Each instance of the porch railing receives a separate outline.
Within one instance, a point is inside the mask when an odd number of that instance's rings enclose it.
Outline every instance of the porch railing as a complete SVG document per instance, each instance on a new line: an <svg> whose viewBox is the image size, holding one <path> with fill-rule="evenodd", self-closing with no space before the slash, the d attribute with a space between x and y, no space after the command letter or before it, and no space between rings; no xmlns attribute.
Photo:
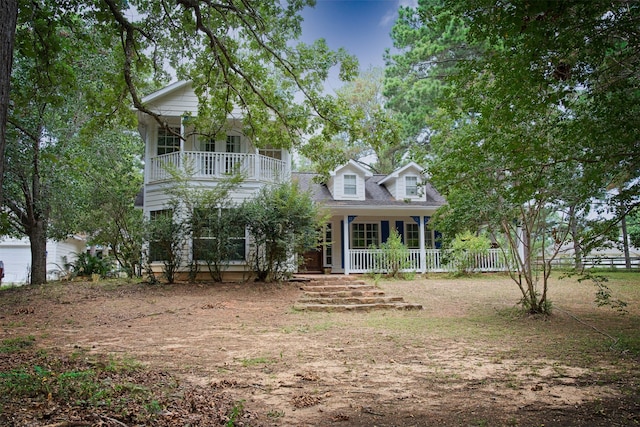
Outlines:
<svg viewBox="0 0 640 427"><path fill-rule="evenodd" d="M353 273L386 272L390 266L399 265L403 267L399 271L412 272L420 272L422 268L420 249L409 249L402 259L398 259L397 255L391 255L380 249L349 249L350 266L349 271ZM509 266L502 251L498 249L491 249L485 254L479 254L469 253L466 265L470 265L469 271L480 272L507 271ZM427 272L446 272L457 271L459 265L452 258L446 257L441 249L426 249L425 254L425 267Z"/></svg>
<svg viewBox="0 0 640 427"><path fill-rule="evenodd" d="M151 158L148 178L149 182L157 182L171 179L171 170L184 171L194 178L205 179L219 179L232 174L239 173L247 180L253 180L265 182L280 182L287 178L289 171L284 161L257 154L239 153L193 152L176 152Z"/></svg>

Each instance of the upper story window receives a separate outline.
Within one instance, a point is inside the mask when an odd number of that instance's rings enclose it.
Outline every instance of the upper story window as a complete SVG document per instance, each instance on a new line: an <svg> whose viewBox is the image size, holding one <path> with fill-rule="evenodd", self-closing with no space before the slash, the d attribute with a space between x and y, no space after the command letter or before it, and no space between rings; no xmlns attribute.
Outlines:
<svg viewBox="0 0 640 427"><path fill-rule="evenodd" d="M210 152L215 152L216 150L216 143L215 138L209 138L202 143L202 147L203 151Z"/></svg>
<svg viewBox="0 0 640 427"><path fill-rule="evenodd" d="M238 135L227 135L226 148L225 152L230 153L240 153L241 143L241 137Z"/></svg>
<svg viewBox="0 0 640 427"><path fill-rule="evenodd" d="M273 158L278 160L282 160L282 150L280 149L273 148L269 147L265 147L267 148L259 149L259 154L268 157Z"/></svg>
<svg viewBox="0 0 640 427"><path fill-rule="evenodd" d="M405 178L405 191L406 196L418 196L417 177L413 176L408 176L406 177Z"/></svg>
<svg viewBox="0 0 640 427"><path fill-rule="evenodd" d="M350 174L345 174L344 177L344 194L347 195L355 195L357 194L356 179L356 175Z"/></svg>
<svg viewBox="0 0 640 427"><path fill-rule="evenodd" d="M180 127L170 127L169 129L163 128L158 128L157 151L157 155L169 154L180 150Z"/></svg>

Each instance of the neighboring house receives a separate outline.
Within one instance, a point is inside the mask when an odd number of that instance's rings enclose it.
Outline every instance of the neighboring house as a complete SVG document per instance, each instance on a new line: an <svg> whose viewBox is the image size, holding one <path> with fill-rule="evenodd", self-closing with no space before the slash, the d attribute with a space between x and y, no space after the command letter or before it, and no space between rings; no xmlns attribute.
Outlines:
<svg viewBox="0 0 640 427"><path fill-rule="evenodd" d="M4 277L1 284L23 284L29 282L31 261L31 252L29 240L27 238L19 239L8 238L0 241L0 259L4 264ZM77 253L83 253L86 249L86 240L77 236L72 236L63 241L58 242L51 240L47 241L47 280L53 280L58 279L62 275L65 268L64 264L75 260Z"/></svg>
<svg viewBox="0 0 640 427"><path fill-rule="evenodd" d="M353 160L331 172L327 184L314 183L315 173L295 173L294 177L302 188L311 189L313 200L330 210L331 217L324 230L324 243L314 252L306 253L303 269L307 271L319 271L327 269L334 273L362 273L370 271L375 261L375 251L370 249L372 245L377 246L386 241L392 230L396 229L410 252L411 270L424 273L435 266L433 257L439 255L440 242L439 233L428 226L429 220L438 208L444 204L444 199L425 179L423 168L412 162L388 175L373 174Z"/></svg>
<svg viewBox="0 0 640 427"><path fill-rule="evenodd" d="M245 179L231 196L233 202L239 203L254 196L259 189L266 185L291 180L291 157L287 150L266 147L259 149L241 132L240 111L234 111L233 117L229 117L226 135L215 140L196 133L189 119L196 116L198 111L198 101L190 82L181 81L173 84L142 99L147 108L161 116L163 123L167 123L171 130L167 131L152 116L138 112L139 131L146 144L144 182L142 198L144 217L151 220L167 213L167 207L171 196L166 191L173 183L169 169L174 168L191 171L191 184L204 188L213 187L230 173L240 171ZM231 261L228 272L243 276L247 270L246 260L248 253L247 232L240 232L236 239L240 242L237 259ZM162 267L162 253L155 250L151 241L149 251L151 265L154 271L160 272ZM192 256L192 244L185 248L189 262Z"/></svg>

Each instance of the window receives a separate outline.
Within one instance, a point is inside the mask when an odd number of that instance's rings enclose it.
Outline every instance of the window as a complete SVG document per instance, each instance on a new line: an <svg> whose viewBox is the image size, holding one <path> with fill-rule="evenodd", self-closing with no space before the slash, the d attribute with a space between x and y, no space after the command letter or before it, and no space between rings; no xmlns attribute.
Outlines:
<svg viewBox="0 0 640 427"><path fill-rule="evenodd" d="M150 211L151 237L149 244L149 259L151 262L160 261L166 261L170 259L171 243L171 228L169 224L171 224L173 212L169 209L164 210Z"/></svg>
<svg viewBox="0 0 640 427"><path fill-rule="evenodd" d="M161 128L158 129L157 150L157 155L169 154L180 150L180 127L170 127L169 129Z"/></svg>
<svg viewBox="0 0 640 427"><path fill-rule="evenodd" d="M420 240L419 233L419 225L414 223L405 223L405 232L404 241L407 247L411 249L418 249ZM425 249L434 249L434 242L433 231L425 228Z"/></svg>
<svg viewBox="0 0 640 427"><path fill-rule="evenodd" d="M413 176L408 176L406 177L405 178L405 186L406 196L417 196L418 194L417 181L417 177Z"/></svg>
<svg viewBox="0 0 640 427"><path fill-rule="evenodd" d="M205 209L195 209L193 217L193 259L197 261L244 261L246 244L244 227L235 221L236 216L232 209L211 210ZM223 233L227 237L226 246L217 238Z"/></svg>
<svg viewBox="0 0 640 427"><path fill-rule="evenodd" d="M356 195L357 193L356 182L356 175L349 174L345 174L347 175L344 175L344 194L347 195Z"/></svg>
<svg viewBox="0 0 640 427"><path fill-rule="evenodd" d="M365 249L372 245L379 245L379 229L378 224L362 224L358 223L352 225L351 248L356 249Z"/></svg>
<svg viewBox="0 0 640 427"><path fill-rule="evenodd" d="M226 152L229 153L240 153L241 143L241 137L237 135L227 135L226 148Z"/></svg>
<svg viewBox="0 0 640 427"><path fill-rule="evenodd" d="M420 247L419 229L419 225L414 223L405 223L405 232L404 241L407 247L411 249L416 249Z"/></svg>
<svg viewBox="0 0 640 427"><path fill-rule="evenodd" d="M215 152L216 150L216 143L215 138L210 138L205 141L204 142L202 147L203 151L208 152Z"/></svg>
<svg viewBox="0 0 640 427"><path fill-rule="evenodd" d="M259 150L259 154L268 157L273 158L278 160L282 160L282 150L269 147L265 147L267 148L261 149Z"/></svg>
<svg viewBox="0 0 640 427"><path fill-rule="evenodd" d="M325 229L325 238L324 243L325 241L324 260L324 266L332 266L332 227L331 223L327 223Z"/></svg>

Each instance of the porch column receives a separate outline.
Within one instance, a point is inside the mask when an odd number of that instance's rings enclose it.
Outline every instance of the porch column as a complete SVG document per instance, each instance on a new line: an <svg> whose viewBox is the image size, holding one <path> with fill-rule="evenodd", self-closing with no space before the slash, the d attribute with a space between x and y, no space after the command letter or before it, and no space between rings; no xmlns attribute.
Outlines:
<svg viewBox="0 0 640 427"><path fill-rule="evenodd" d="M349 216L345 214L343 222L343 246L344 268L344 274L349 276L350 272L350 268L349 237L350 233L349 232Z"/></svg>
<svg viewBox="0 0 640 427"><path fill-rule="evenodd" d="M420 271L422 274L426 273L426 259L425 236L425 225L428 217L423 217L422 214L419 218L419 233L420 265Z"/></svg>
<svg viewBox="0 0 640 427"><path fill-rule="evenodd" d="M180 148L179 148L181 153L184 152L184 146L186 130L185 129L185 123L188 119L188 116L184 116L181 120L180 125Z"/></svg>

